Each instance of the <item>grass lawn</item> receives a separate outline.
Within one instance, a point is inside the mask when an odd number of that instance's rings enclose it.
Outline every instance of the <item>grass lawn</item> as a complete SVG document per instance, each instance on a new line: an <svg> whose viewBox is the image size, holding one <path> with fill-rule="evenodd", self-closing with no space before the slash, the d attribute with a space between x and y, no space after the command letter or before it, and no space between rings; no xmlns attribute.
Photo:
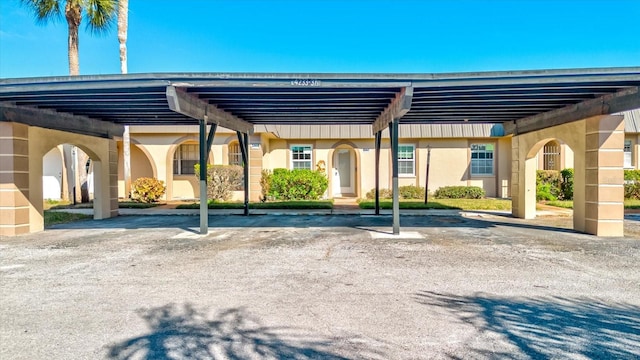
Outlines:
<svg viewBox="0 0 640 360"><path fill-rule="evenodd" d="M68 201L62 200L54 200L48 199L44 201L44 210L55 209L74 209L89 208L93 208L93 202L85 203L79 203L74 205ZM165 203L143 203L132 201L119 201L119 208L149 208L159 206Z"/></svg>
<svg viewBox="0 0 640 360"><path fill-rule="evenodd" d="M571 209L573 208L573 201L571 200L556 200L554 201L550 201L544 202L545 205L562 208Z"/></svg>
<svg viewBox="0 0 640 360"><path fill-rule="evenodd" d="M94 216L83 214L70 213L64 212L52 211L48 211L44 210L44 226L46 227L51 225L71 222L79 220L88 219L92 218Z"/></svg>
<svg viewBox="0 0 640 360"><path fill-rule="evenodd" d="M551 201L545 202L546 205L563 208L572 209L573 207L573 201L569 200L558 200L556 201ZM624 208L627 209L640 209L640 200L634 199L625 199L624 202Z"/></svg>
<svg viewBox="0 0 640 360"><path fill-rule="evenodd" d="M252 209L332 209L333 205L332 201L326 200L319 200L317 201L285 201L263 202L253 202L249 203L249 208ZM207 205L209 209L240 209L244 208L244 203L238 202L211 202ZM193 203L191 204L183 204L176 207L178 209L199 209L199 203Z"/></svg>
<svg viewBox="0 0 640 360"><path fill-rule="evenodd" d="M400 200L400 209L449 209L472 210L511 210L511 201L502 199L488 199L429 199L428 203L424 205L424 201L416 200ZM375 200L366 200L360 201L359 206L363 209L371 209L375 208ZM383 209L392 209L392 201L388 199L380 200L380 207Z"/></svg>

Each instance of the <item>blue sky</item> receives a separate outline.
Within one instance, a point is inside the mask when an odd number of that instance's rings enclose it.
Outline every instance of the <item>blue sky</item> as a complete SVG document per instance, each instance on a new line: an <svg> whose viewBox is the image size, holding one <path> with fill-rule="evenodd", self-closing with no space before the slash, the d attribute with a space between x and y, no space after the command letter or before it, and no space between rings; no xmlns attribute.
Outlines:
<svg viewBox="0 0 640 360"><path fill-rule="evenodd" d="M355 0L283 0L279 1L259 0L130 0L128 52L130 73L155 72L294 72L419 73L633 66L640 66L640 0L503 1ZM62 20L44 25L36 24L32 15L16 0L0 0L0 78L68 75L66 22ZM82 31L80 35L80 71L82 75L120 73L116 25L110 33L98 36Z"/></svg>

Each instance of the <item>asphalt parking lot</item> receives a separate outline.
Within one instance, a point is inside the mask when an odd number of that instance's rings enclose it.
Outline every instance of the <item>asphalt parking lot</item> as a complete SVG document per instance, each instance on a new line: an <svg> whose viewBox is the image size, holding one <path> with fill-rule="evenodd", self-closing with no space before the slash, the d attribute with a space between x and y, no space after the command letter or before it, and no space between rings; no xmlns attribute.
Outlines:
<svg viewBox="0 0 640 360"><path fill-rule="evenodd" d="M511 359L640 359L640 218L627 217L625 238L600 238L571 231L568 217L547 217L529 221L483 213L479 214L401 217L402 235L391 237L389 216L210 216L210 234L198 235L199 221L195 216L125 216L99 221L88 220L53 227L41 233L0 240L0 359Z"/></svg>

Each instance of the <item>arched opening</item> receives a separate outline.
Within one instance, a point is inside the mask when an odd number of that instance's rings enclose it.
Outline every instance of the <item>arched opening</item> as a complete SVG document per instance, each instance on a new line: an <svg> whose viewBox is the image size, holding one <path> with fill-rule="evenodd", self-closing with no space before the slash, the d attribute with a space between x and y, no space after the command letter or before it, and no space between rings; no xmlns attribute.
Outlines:
<svg viewBox="0 0 640 360"><path fill-rule="evenodd" d="M574 196L574 190L575 186L573 150L570 145L557 138L546 138L536 142L527 152L525 173L530 171L534 172L532 179L531 189L535 195L532 199L536 205L531 218L552 210L554 214L560 211L564 211L568 218L571 218ZM557 210L562 207L567 210ZM583 196L578 194L579 198Z"/></svg>
<svg viewBox="0 0 640 360"><path fill-rule="evenodd" d="M131 183L135 181L139 178L147 177L148 178L157 178L158 174L151 157L147 150L141 145L134 143L132 138L130 149L130 151ZM122 141L118 145L118 198L128 198L129 194L125 194L124 173L124 152L122 148Z"/></svg>
<svg viewBox="0 0 640 360"><path fill-rule="evenodd" d="M86 203L92 201L94 190L93 163L89 155L79 147L66 143L55 146L45 153L42 159L42 192L44 200L48 200L65 201L71 203Z"/></svg>
<svg viewBox="0 0 640 360"><path fill-rule="evenodd" d="M43 176L42 180L43 192L43 198L45 201L50 200L59 201L63 199L63 180L67 178L64 174L64 166L62 145L53 148L43 156Z"/></svg>

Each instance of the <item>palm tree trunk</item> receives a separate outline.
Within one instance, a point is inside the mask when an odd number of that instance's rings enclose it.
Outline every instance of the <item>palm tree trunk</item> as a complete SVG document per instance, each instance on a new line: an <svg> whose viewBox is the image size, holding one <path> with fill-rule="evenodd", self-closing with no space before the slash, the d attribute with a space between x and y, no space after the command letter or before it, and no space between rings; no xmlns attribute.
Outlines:
<svg viewBox="0 0 640 360"><path fill-rule="evenodd" d="M127 50L126 43L127 39L128 23L128 0L119 0L118 5L118 35L120 55L121 73L126 75L127 71Z"/></svg>
<svg viewBox="0 0 640 360"><path fill-rule="evenodd" d="M126 45L128 29L128 0L119 0L118 5L118 36L120 55L121 73L126 74L128 70L127 67L127 49ZM125 198L130 198L131 192L131 174L130 137L129 126L125 125L123 136L123 168L124 178Z"/></svg>
<svg viewBox="0 0 640 360"><path fill-rule="evenodd" d="M65 16L68 26L68 49L69 71L70 75L79 75L79 38L78 34L81 21L82 9L78 1L67 0L65 7Z"/></svg>

